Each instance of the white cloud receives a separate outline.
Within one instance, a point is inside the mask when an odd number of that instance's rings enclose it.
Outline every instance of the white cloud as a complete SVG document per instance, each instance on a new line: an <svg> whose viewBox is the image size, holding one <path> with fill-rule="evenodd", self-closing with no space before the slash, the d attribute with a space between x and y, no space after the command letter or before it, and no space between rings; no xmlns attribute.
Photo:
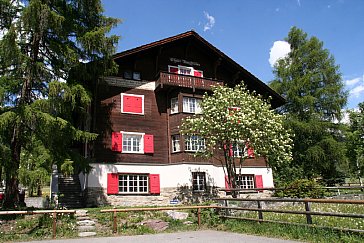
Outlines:
<svg viewBox="0 0 364 243"><path fill-rule="evenodd" d="M350 90L350 95L352 95L358 98L359 97L360 97L363 92L364 94L364 84L361 84Z"/></svg>
<svg viewBox="0 0 364 243"><path fill-rule="evenodd" d="M211 14L210 16L209 13L205 11L204 10L204 15L207 20L207 22L204 26L203 32L204 30L204 32L209 30L214 27L215 23L215 16L214 18Z"/></svg>
<svg viewBox="0 0 364 243"><path fill-rule="evenodd" d="M270 50L270 55L269 62L272 68L277 61L277 60L286 56L290 51L290 45L288 42L284 41L275 41L273 44L272 48Z"/></svg>
<svg viewBox="0 0 364 243"><path fill-rule="evenodd" d="M300 8L301 4L300 0L297 0L297 3Z"/></svg>
<svg viewBox="0 0 364 243"><path fill-rule="evenodd" d="M349 95L352 97L358 98L364 94L364 74L362 77L358 77L348 80L345 81L346 86L349 91Z"/></svg>
<svg viewBox="0 0 364 243"><path fill-rule="evenodd" d="M345 83L346 85L351 86L356 84L361 81L361 78L359 77L357 78L355 78L350 80L346 80Z"/></svg>

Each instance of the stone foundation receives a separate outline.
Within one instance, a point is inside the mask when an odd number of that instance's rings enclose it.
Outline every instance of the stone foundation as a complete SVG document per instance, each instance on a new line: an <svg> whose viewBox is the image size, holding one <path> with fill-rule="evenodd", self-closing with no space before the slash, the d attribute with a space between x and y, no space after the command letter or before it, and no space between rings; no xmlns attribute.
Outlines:
<svg viewBox="0 0 364 243"><path fill-rule="evenodd" d="M209 188L204 192L192 192L191 188L185 186L181 186L176 188L161 188L161 193L158 195L109 195L106 193L106 189L93 187L87 189L87 206L90 207L106 205L121 206L164 206L173 204L194 203L201 203L205 201L211 200L213 198L225 195L225 193L218 192L218 188Z"/></svg>

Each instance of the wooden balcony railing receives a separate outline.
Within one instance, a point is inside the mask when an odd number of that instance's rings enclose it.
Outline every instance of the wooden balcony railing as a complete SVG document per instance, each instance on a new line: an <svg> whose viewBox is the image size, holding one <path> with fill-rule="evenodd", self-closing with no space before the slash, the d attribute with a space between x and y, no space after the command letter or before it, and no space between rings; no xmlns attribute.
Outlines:
<svg viewBox="0 0 364 243"><path fill-rule="evenodd" d="M193 88L191 89L195 90L196 89L211 90L212 86L221 85L223 85L223 83L224 82L215 80L204 78L192 76L176 74L165 72L160 72L159 78L157 81L157 85L160 85L162 89L164 85Z"/></svg>

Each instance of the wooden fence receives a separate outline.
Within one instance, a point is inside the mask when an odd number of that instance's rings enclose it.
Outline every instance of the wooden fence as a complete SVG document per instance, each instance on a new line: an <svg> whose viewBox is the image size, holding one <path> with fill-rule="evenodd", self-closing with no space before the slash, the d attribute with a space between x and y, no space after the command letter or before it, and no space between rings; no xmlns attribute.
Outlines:
<svg viewBox="0 0 364 243"><path fill-rule="evenodd" d="M310 226L308 227L326 228L359 233L364 233L364 230L334 227L322 226L314 224L312 220L312 215L315 215L331 217L339 217L360 218L364 218L364 214L341 213L321 212L311 210L311 203L339 204L357 204L363 206L363 213L364 211L364 200L349 200L327 199L305 199L271 198L254 198L256 199L248 198L217 198L213 200L223 201L224 206L219 207L225 212L221 217L228 219L236 219L253 221L264 222L270 222L284 224L301 225ZM288 214L297 214L306 215L306 224L295 223L291 222L286 222L271 220L265 220L263 213L268 212ZM303 203L305 207L305 211L297 211L276 209L266 208L262 208L262 202L284 202ZM231 216L231 210L250 211L254 211L258 213L258 218L252 218ZM232 201L247 202L256 202L256 207L230 207L228 203Z"/></svg>
<svg viewBox="0 0 364 243"><path fill-rule="evenodd" d="M120 212L131 212L150 211L161 211L178 210L193 209L197 209L198 223L199 227L201 224L201 209L212 208L216 208L219 206L206 206L200 205L198 206L190 206L166 207L146 208L134 208L116 209L112 209L102 210L99 212L104 213L113 213L113 233L117 233L117 213Z"/></svg>
<svg viewBox="0 0 364 243"><path fill-rule="evenodd" d="M220 202L224 206L215 205L205 206L207 205L189 206L184 206L140 208L136 208L110 209L100 210L101 213L112 213L113 217L113 221L112 225L113 229L113 233L117 233L118 212L130 212L153 211L181 210L192 209L197 209L198 225L200 226L202 222L201 215L201 209L217 209L220 213L220 217L227 219L235 219L262 222L270 222L283 224L300 225L319 228L327 228L344 231L360 233L364 233L364 230L334 227L322 226L313 223L312 216L342 217L347 218L359 218L364 219L364 214L344 213L320 212L311 210L311 203L348 204L354 204L363 206L363 213L364 211L364 200L349 200L327 199L300 199L278 198L216 198L213 200ZM22 215L45 214L51 214L53 219L52 230L53 228L53 238L56 238L57 218L57 214L74 214L76 210L38 210L36 211L0 211L0 215ZM289 222L284 222L264 219L264 213L268 212L290 214L300 214L306 216L306 224ZM273 208L263 208L261 204L267 202L279 203L282 202L303 203L305 210L303 211L284 210ZM257 212L258 218L237 217L232 215L232 211L253 211ZM244 202L251 202L257 206L255 207L245 207L231 206L231 201Z"/></svg>
<svg viewBox="0 0 364 243"><path fill-rule="evenodd" d="M73 210L37 210L35 211L0 211L0 215L26 215L45 214L51 214L52 216L53 221L52 224L52 236L54 240L56 238L57 220L57 214L73 214L77 211Z"/></svg>

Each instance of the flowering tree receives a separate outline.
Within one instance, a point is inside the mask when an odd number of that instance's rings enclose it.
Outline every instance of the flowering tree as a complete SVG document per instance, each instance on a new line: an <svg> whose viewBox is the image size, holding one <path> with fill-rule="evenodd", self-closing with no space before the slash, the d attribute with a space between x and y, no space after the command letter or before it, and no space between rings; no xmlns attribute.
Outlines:
<svg viewBox="0 0 364 243"><path fill-rule="evenodd" d="M185 119L181 127L182 134L187 135L198 135L204 137L206 146L205 150L198 153L200 155L210 157L222 150L224 154L224 162L222 161L224 171L227 176L229 185L233 188L237 188L237 175L241 174L241 168L245 159L253 153L257 156L264 156L272 169L274 169L291 160L291 145L292 141L290 133L283 126L283 116L275 113L270 107L268 102L254 92L249 92L243 84L231 88L224 86L218 86L213 88L213 94L209 95L205 94L202 101L201 106L202 113ZM236 197L234 190L232 195Z"/></svg>

